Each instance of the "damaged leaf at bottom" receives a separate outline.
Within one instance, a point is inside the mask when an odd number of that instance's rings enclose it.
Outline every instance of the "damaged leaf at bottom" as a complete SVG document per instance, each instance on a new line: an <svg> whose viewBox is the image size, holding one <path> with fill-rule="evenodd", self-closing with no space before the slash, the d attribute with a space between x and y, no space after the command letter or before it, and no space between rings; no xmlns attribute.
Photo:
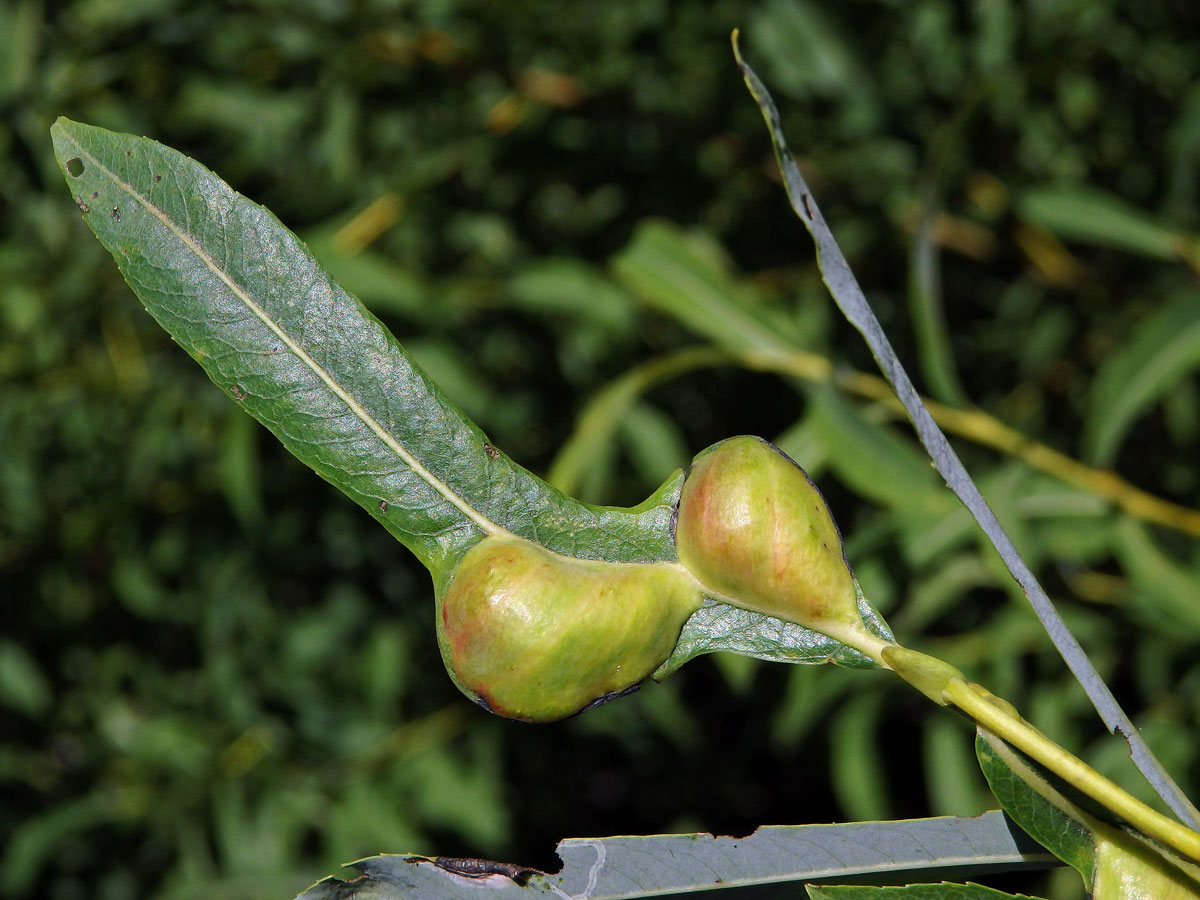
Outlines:
<svg viewBox="0 0 1200 900"><path fill-rule="evenodd" d="M508 863L402 855L376 856L350 864L360 874L346 881L330 876L307 890L296 900L396 900L403 898L511 898L550 897L562 900L612 900L773 883L815 881L864 875L892 875L900 882L912 871L965 878L997 866L1043 868L1056 863L1051 855L1031 841L999 811L972 818L947 817L889 822L866 822L841 825L766 826L743 838L715 837L709 833L566 839L556 848L563 865L560 872L548 873Z"/></svg>

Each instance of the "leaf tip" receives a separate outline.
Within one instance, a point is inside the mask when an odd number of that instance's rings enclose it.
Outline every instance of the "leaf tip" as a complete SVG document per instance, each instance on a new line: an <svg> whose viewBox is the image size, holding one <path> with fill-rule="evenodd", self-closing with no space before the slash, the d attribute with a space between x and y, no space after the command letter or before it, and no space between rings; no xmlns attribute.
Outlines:
<svg viewBox="0 0 1200 900"><path fill-rule="evenodd" d="M731 32L730 37L734 56L736 63L740 66L744 66L744 62L741 54L739 42L740 36L740 29L736 27Z"/></svg>

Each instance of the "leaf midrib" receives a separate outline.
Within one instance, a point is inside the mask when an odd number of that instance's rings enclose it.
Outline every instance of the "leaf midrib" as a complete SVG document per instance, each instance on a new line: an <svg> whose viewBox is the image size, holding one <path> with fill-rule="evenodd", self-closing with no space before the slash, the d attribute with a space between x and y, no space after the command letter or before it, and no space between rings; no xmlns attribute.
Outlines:
<svg viewBox="0 0 1200 900"><path fill-rule="evenodd" d="M237 299L277 337L293 355L311 370L346 407L420 478L459 510L486 534L501 534L507 531L477 510L408 451L323 367L310 355L221 267L192 234L181 228L161 209L102 163L73 136L64 131L64 139L72 145L76 152L159 221L206 267L227 286Z"/></svg>

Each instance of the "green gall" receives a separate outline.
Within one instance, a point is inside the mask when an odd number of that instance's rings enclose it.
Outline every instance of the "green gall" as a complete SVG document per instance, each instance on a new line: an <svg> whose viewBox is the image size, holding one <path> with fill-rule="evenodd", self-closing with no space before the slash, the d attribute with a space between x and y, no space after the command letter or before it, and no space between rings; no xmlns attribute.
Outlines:
<svg viewBox="0 0 1200 900"><path fill-rule="evenodd" d="M743 607L817 630L844 641L844 633L864 631L859 611L857 585L844 555L841 538L820 492L804 471L780 450L762 438L743 436L727 439L701 452L694 460L683 486L675 522L675 537L678 559L711 595Z"/></svg>
<svg viewBox="0 0 1200 900"><path fill-rule="evenodd" d="M1118 830L1114 827L1096 824L1092 829L1095 851L1091 897L1095 900L1197 900L1200 896L1200 883L1195 866L1149 844L1138 837Z"/></svg>
<svg viewBox="0 0 1200 900"><path fill-rule="evenodd" d="M611 563L565 557L526 540L509 536L485 538L463 557L438 603L438 630L443 659L458 685L497 714L527 721L548 721L568 716L605 697L631 689L648 676L671 654L686 619L698 608L703 598L691 578L674 564Z"/></svg>

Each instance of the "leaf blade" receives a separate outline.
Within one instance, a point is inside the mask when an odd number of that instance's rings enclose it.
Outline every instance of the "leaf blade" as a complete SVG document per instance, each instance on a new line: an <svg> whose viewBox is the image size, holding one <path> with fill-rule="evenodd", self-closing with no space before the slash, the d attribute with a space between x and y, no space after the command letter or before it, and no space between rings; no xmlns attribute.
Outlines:
<svg viewBox="0 0 1200 900"><path fill-rule="evenodd" d="M1036 900L1026 895L1015 895L973 883L959 884L949 883L875 887L844 885L832 886L806 886L810 900Z"/></svg>
<svg viewBox="0 0 1200 900"><path fill-rule="evenodd" d="M1064 239L1112 248L1161 260L1174 260L1187 252L1188 243L1187 236L1116 195L1087 185L1043 185L1026 189L1017 199L1017 210L1021 216Z"/></svg>
<svg viewBox="0 0 1200 900"><path fill-rule="evenodd" d="M1030 602L1043 627L1110 731L1119 731L1129 745L1135 766L1181 820L1195 827L1200 820L1200 813L1173 781L1116 700L1007 534L921 399L877 319L807 185L783 135L780 115L765 85L741 56L736 29L732 35L734 55L746 84L766 122L789 201L816 244L818 265L829 292L845 316L862 334L881 369L913 423L936 469L971 513Z"/></svg>
<svg viewBox="0 0 1200 900"><path fill-rule="evenodd" d="M809 880L872 873L900 873L919 870L981 871L996 865L1031 868L1045 866L1052 858L1010 828L1003 814L994 812L970 819L953 817L837 825L765 826L746 838L716 837L709 834L681 834L563 840L556 849L564 868L555 875L505 865L523 884L501 870L469 879L424 857L399 855L377 856L351 864L364 876L347 883L332 876L309 888L298 900L344 900L350 896L380 900L397 900L401 897L512 897L549 896L613 900L706 889Z"/></svg>
<svg viewBox="0 0 1200 900"><path fill-rule="evenodd" d="M1005 810L1023 829L1064 862L1077 870L1088 884L1092 880L1094 849L1093 838L1087 824L1065 800L1029 766L1019 773L1002 755L1006 750L1012 760L1019 758L1000 742L980 731L976 739L976 752L980 766L995 796ZM1041 791L1035 788L1034 783L1041 787Z"/></svg>
<svg viewBox="0 0 1200 900"><path fill-rule="evenodd" d="M86 222L107 249L148 311L205 369L214 382L273 433L296 456L361 505L430 568L436 584L444 586L456 561L487 532L507 530L568 556L624 562L674 561L671 521L683 475L676 471L649 499L630 509L594 506L570 498L502 455L414 362L381 322L328 276L305 246L269 211L238 194L204 166L157 142L60 119L52 129L56 154ZM681 645L659 677L698 653L726 650L790 662L843 661L860 666L866 658L845 646L796 626L722 604L710 604L685 625ZM709 622L715 605L724 617L738 619L732 636ZM877 628L887 628L873 611L867 612Z"/></svg>

